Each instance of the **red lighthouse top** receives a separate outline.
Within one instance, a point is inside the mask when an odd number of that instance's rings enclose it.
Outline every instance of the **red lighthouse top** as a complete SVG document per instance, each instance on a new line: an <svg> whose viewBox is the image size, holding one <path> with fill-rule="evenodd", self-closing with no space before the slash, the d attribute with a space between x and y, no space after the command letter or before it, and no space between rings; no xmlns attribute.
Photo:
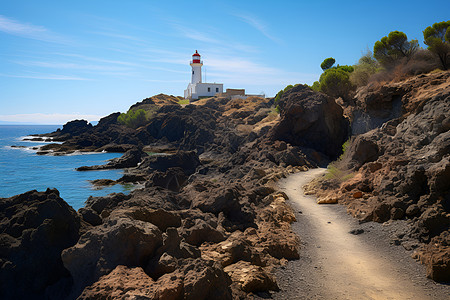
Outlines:
<svg viewBox="0 0 450 300"><path fill-rule="evenodd" d="M192 63L200 63L200 53L199 55L196 49L196 52L193 54L192 59Z"/></svg>

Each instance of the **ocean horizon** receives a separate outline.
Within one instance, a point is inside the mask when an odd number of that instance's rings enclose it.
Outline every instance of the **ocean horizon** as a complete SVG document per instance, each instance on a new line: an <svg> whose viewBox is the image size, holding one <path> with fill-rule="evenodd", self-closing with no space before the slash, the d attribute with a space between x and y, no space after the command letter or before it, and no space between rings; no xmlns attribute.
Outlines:
<svg viewBox="0 0 450 300"><path fill-rule="evenodd" d="M131 186L118 185L97 189L93 187L89 181L96 179L119 179L123 174L123 170L106 170L78 172L75 168L86 165L93 165L104 164L109 160L121 156L121 153L76 153L64 156L36 155L36 148L48 143L42 142L23 141L23 138L30 135L48 133L63 127L59 125L47 125L3 124L0 128L0 198L5 198L24 193L31 190L44 191L48 188L55 188L59 190L61 197L76 210L84 206L85 201L91 196L105 196L110 193L119 192L129 193Z"/></svg>

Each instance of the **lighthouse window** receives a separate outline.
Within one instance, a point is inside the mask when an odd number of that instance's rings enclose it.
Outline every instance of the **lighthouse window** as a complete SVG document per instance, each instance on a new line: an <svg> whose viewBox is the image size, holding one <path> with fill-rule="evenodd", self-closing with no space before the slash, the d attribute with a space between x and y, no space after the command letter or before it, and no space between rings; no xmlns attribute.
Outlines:
<svg viewBox="0 0 450 300"><path fill-rule="evenodd" d="M194 71L192 71L192 74L194 74Z"/></svg>
<svg viewBox="0 0 450 300"><path fill-rule="evenodd" d="M209 88L208 86L208 92L212 91L211 90L210 86Z"/></svg>
<svg viewBox="0 0 450 300"><path fill-rule="evenodd" d="M219 92L219 88L216 88L216 92Z"/></svg>

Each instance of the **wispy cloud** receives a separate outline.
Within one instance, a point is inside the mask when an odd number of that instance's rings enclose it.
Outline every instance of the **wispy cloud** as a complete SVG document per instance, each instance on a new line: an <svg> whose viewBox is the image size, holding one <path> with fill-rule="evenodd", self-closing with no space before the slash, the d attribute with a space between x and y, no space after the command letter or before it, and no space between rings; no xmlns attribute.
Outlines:
<svg viewBox="0 0 450 300"><path fill-rule="evenodd" d="M68 43L67 39L54 33L50 31L46 28L42 26L35 25L27 23L23 23L8 17L0 15L0 31L9 34L22 37L27 38L49 42L60 43Z"/></svg>
<svg viewBox="0 0 450 300"><path fill-rule="evenodd" d="M122 67L107 65L94 65L74 63L59 62L31 61L15 61L15 63L26 66L40 67L44 68L65 69L76 70L99 71L127 71L131 69L128 67Z"/></svg>
<svg viewBox="0 0 450 300"><path fill-rule="evenodd" d="M281 39L271 34L266 24L265 24L254 16L241 14L236 14L235 16L242 20L244 22L251 26L257 30L265 36L274 42L280 44L282 43Z"/></svg>
<svg viewBox="0 0 450 300"><path fill-rule="evenodd" d="M64 124L70 120L79 119L84 119L89 121L89 122L93 121L97 121L103 116L96 115L75 113L71 114L55 113L51 114L37 113L31 114L18 114L4 115L0 115L0 122L11 122L41 124L58 124L56 125Z"/></svg>
<svg viewBox="0 0 450 300"><path fill-rule="evenodd" d="M253 60L234 56L231 57L221 56L208 57L208 62L206 66L208 77L208 81L223 82L228 86L242 87L249 86L257 86L264 85L268 87L277 87L278 89L288 84L303 83L311 83L316 79L318 75L298 72L288 72L284 70L264 65Z"/></svg>
<svg viewBox="0 0 450 300"><path fill-rule="evenodd" d="M173 27L178 31L185 37L194 40L207 43L212 43L216 44L223 43L221 41L215 38L214 38L203 32L198 31L191 28L185 27L179 24L173 24Z"/></svg>
<svg viewBox="0 0 450 300"><path fill-rule="evenodd" d="M141 42L145 42L145 40L131 35L121 34L120 33L101 31L103 32L97 31L91 31L90 33L103 36L115 38L128 40Z"/></svg>
<svg viewBox="0 0 450 300"><path fill-rule="evenodd" d="M167 80L151 79L147 79L143 81L150 82L167 83L185 83L188 81L184 80Z"/></svg>
<svg viewBox="0 0 450 300"><path fill-rule="evenodd" d="M78 81L91 80L86 78L75 76L58 75L52 74L24 74L20 75L8 74L0 73L0 76L4 77L17 78L31 79L52 80L71 80Z"/></svg>
<svg viewBox="0 0 450 300"><path fill-rule="evenodd" d="M61 56L77 58L82 59L88 61L92 61L104 63L131 66L138 66L138 64L127 61L111 60L83 55L78 54L66 53L52 53L52 55L57 55Z"/></svg>

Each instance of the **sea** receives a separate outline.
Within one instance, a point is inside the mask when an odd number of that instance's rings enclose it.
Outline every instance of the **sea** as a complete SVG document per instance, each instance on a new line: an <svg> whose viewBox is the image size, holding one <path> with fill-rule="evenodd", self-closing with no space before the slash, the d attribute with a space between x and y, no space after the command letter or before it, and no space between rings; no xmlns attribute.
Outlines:
<svg viewBox="0 0 450 300"><path fill-rule="evenodd" d="M62 156L37 155L34 148L47 144L43 142L22 141L29 135L53 132L63 126L51 125L0 125L0 198L5 198L32 190L44 191L48 188L55 188L59 190L61 197L76 210L82 207L89 196L104 196L111 193L118 192L128 193L135 187L131 185L116 185L98 189L91 185L90 180L99 179L107 179L118 180L123 174L123 170L75 171L76 167L104 164L109 160L121 156L121 153L90 153L86 154L78 153ZM12 146L24 146L22 147L10 147Z"/></svg>

